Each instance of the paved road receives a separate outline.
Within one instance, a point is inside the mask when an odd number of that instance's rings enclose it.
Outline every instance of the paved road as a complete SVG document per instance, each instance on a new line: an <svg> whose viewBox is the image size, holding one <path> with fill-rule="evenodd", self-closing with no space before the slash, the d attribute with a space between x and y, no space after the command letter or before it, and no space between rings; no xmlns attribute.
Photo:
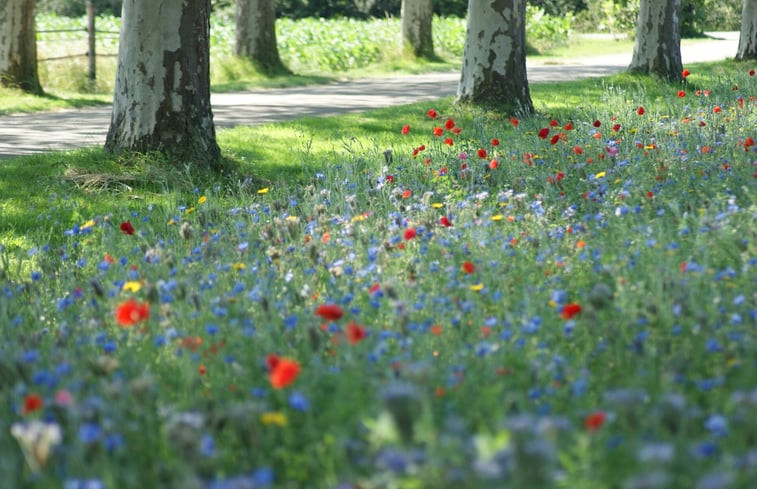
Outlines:
<svg viewBox="0 0 757 489"><path fill-rule="evenodd" d="M317 116L359 111L434 99L455 94L460 72L451 72L361 80L323 85L235 93L213 94L211 100L216 126L221 128L278 121L304 116ZM111 108L106 106L85 109L12 115L0 117L0 158L44 152L49 150L70 149L103 144L109 125ZM631 52L623 55L604 56L572 60L563 64L538 65L527 62L529 83L575 79L607 75L621 71L630 64ZM715 38L682 46L683 64L724 59L735 56L738 44L738 33L709 33ZM613 42L606 39L596 42Z"/></svg>

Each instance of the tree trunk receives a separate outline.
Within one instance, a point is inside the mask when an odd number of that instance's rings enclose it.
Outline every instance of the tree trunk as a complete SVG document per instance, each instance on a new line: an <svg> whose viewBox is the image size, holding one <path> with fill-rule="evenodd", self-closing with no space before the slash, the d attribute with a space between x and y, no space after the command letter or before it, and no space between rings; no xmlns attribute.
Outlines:
<svg viewBox="0 0 757 489"><path fill-rule="evenodd" d="M641 72L647 74L655 74L671 81L682 81L682 62L680 46L681 10L681 0L641 0L639 10L634 50L629 70Z"/></svg>
<svg viewBox="0 0 757 489"><path fill-rule="evenodd" d="M38 78L35 22L35 0L0 0L0 84L6 86L17 87L25 91L41 95L43 92Z"/></svg>
<svg viewBox="0 0 757 489"><path fill-rule="evenodd" d="M234 51L235 55L248 58L261 69L268 73L287 71L280 59L277 46L275 25L276 19L275 4L274 0L237 0L236 27L236 37Z"/></svg>
<svg viewBox="0 0 757 489"><path fill-rule="evenodd" d="M434 58L432 31L432 23L433 13L432 0L402 0L401 5L401 34L403 49L417 57Z"/></svg>
<svg viewBox="0 0 757 489"><path fill-rule="evenodd" d="M123 4L122 20L112 117L105 147L108 151L124 150L141 152L160 151L178 161L211 165L219 159L220 151L217 145L210 101L209 64L209 22L210 0L125 0Z"/></svg>
<svg viewBox="0 0 757 489"><path fill-rule="evenodd" d="M743 0L743 4L738 51L736 57L737 60L757 60L757 0Z"/></svg>
<svg viewBox="0 0 757 489"><path fill-rule="evenodd" d="M526 0L469 0L467 28L461 77L457 93L457 101L498 107L512 113L532 113L533 109L526 73L525 12Z"/></svg>

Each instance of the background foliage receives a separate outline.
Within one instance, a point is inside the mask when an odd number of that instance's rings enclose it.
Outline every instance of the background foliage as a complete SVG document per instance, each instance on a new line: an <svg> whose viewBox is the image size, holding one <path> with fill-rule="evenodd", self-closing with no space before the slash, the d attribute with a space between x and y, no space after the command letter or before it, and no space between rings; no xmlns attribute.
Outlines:
<svg viewBox="0 0 757 489"><path fill-rule="evenodd" d="M545 13L560 17L575 16L579 30L589 32L613 32L634 34L639 0L530 0L529 5L543 9ZM280 17L290 18L319 17L327 18L342 17L362 19L374 17L400 16L401 0L277 0L277 12ZM706 30L738 30L741 11L741 0L683 0L682 37L700 36ZM39 11L51 12L66 16L79 16L85 13L85 0L38 0ZM467 0L433 0L435 15L464 17L467 10ZM121 0L92 0L99 14L120 15ZM233 10L235 0L212 0L215 10Z"/></svg>

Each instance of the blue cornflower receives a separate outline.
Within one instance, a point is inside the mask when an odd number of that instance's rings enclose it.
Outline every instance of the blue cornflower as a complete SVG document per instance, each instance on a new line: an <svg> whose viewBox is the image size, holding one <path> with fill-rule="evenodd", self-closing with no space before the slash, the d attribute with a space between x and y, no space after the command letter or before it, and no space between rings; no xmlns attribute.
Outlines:
<svg viewBox="0 0 757 489"><path fill-rule="evenodd" d="M289 397L288 402L290 406L294 409L298 411L307 411L310 407L310 401L302 394L298 392L292 392Z"/></svg>
<svg viewBox="0 0 757 489"><path fill-rule="evenodd" d="M728 426L728 422L726 418L721 415L717 414L712 414L705 422L705 427L709 432L715 436L719 437L727 435L729 430Z"/></svg>
<svg viewBox="0 0 757 489"><path fill-rule="evenodd" d="M86 444L92 444L97 442L101 436L102 431L99 425L91 422L88 422L81 425L78 431L78 437L80 441Z"/></svg>

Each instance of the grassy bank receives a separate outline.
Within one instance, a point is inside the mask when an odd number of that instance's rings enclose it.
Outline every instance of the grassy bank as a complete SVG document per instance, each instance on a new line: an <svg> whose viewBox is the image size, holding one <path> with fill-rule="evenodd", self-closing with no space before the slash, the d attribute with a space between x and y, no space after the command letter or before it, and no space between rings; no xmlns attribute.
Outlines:
<svg viewBox="0 0 757 489"><path fill-rule="evenodd" d="M0 352L0 475L10 487L319 488L437 488L749 487L755 479L755 283L755 79L742 64L695 66L685 86L626 76L531 87L540 113L525 120L453 106L449 99L350 115L222 131L218 136L230 166L224 175L204 175L149 157L112 158L96 150L13 159L0 164Z"/></svg>

